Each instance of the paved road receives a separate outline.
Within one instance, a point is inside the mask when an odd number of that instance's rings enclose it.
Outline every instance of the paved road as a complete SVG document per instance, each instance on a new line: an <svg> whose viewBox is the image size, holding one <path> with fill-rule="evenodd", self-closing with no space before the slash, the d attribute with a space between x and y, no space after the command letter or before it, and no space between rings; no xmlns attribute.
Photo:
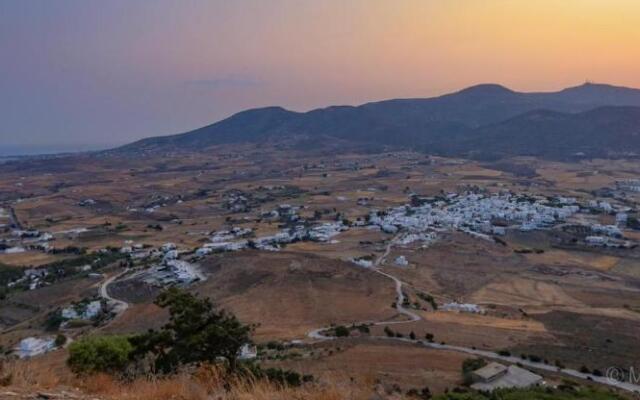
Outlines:
<svg viewBox="0 0 640 400"><path fill-rule="evenodd" d="M551 365L524 360L518 357L504 356L498 354L494 352L467 347L442 344L420 340L413 340L406 338L402 338L383 336L374 336L371 338L376 339L411 343L425 347L442 350L459 352L506 362L514 364L519 363L519 364L540 370L552 372L576 378L593 381L608 386L631 392L640 393L640 385L626 382L622 382L610 379L605 376L597 376L590 374L585 374L573 369L561 369ZM409 320L391 321L363 321L355 324L362 324L379 326L382 325L403 324L412 323L421 320L422 317L411 311L403 307L404 295L402 290L403 282L396 277L380 270L379 267L388 255L394 242L395 238L389 244L381 257L376 260L373 271L386 277L394 281L397 295L396 304L396 309L399 313L409 317ZM332 328L330 327L315 329L308 333L308 337L316 341L324 341L336 339L336 337L323 334L323 332Z"/></svg>
<svg viewBox="0 0 640 400"><path fill-rule="evenodd" d="M417 314L404 307L403 305L405 298L402 288L404 283L394 276L384 272L379 269L374 269L375 272L384 276L394 281L397 295L396 304L396 309L399 313L409 317L410 320L406 321L397 321L391 322L396 324L401 323L409 323L421 320L422 318ZM379 323L383 324L384 322Z"/></svg>
<svg viewBox="0 0 640 400"><path fill-rule="evenodd" d="M565 375L585 380L590 380L601 384L631 392L640 393L640 385L626 382L622 382L610 379L605 376L598 376L582 373L576 370L570 369L561 369L552 365L524 360L520 357L506 356L502 356L494 352L459 346L442 344L420 340L413 340L405 338L379 337L373 337L377 339L401 341L419 345L430 348L465 353L478 356L506 362L514 364L518 363L525 366L536 369Z"/></svg>
<svg viewBox="0 0 640 400"><path fill-rule="evenodd" d="M494 352L461 346L449 345L405 338L374 336L374 339L411 343L429 348L470 354L511 363L518 363L528 367L560 374L580 379L589 380L608 386L631 392L640 393L640 385L612 380L606 377L589 374L585 374L573 369L560 369L551 365L529 361L516 357L500 355ZM377 325L375 326L412 323L422 319L419 315L403 307L404 295L402 290L403 282L396 277L380 270L379 267L390 252L393 243L392 239L381 257L374 264L375 268L373 271L382 275L394 281L397 296L396 303L396 310L401 314L407 316L409 320L391 321L364 321L357 324ZM108 286L129 271L125 271L120 274L113 275L102 283L99 290L100 296L115 304L115 311L119 315L130 306L127 302L111 297L108 292ZM324 327L313 330L308 333L308 337L317 341L324 341L336 339L335 337L322 334L331 327Z"/></svg>

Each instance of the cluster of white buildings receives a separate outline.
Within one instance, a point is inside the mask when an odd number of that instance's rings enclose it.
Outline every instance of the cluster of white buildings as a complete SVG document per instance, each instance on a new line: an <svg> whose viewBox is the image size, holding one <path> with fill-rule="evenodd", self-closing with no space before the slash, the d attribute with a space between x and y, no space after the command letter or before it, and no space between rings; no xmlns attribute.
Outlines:
<svg viewBox="0 0 640 400"><path fill-rule="evenodd" d="M50 251L49 242L55 238L51 233L36 231L38 230L26 230L14 229L10 232L12 237L3 239L0 243L3 243L3 248L0 253L9 254L21 253L30 250Z"/></svg>
<svg viewBox="0 0 640 400"><path fill-rule="evenodd" d="M63 235L70 238L74 238L78 235L90 231L85 227L81 227L54 232L46 232L38 230L11 229L10 236L0 239L0 254L5 254L20 253L34 250L44 252L50 252L55 251L51 243L58 236Z"/></svg>
<svg viewBox="0 0 640 400"><path fill-rule="evenodd" d="M78 202L78 206L83 207L88 207L96 204L96 202L95 200L91 198L87 198Z"/></svg>
<svg viewBox="0 0 640 400"><path fill-rule="evenodd" d="M591 231L595 233L611 237L622 237L622 231L618 226L614 225L608 225L594 224L590 225Z"/></svg>
<svg viewBox="0 0 640 400"><path fill-rule="evenodd" d="M331 222L322 224L314 227L308 230L308 236L309 240L313 241L322 242L327 242L331 241L333 237L337 236L341 232L348 230L348 227L340 221L336 222Z"/></svg>
<svg viewBox="0 0 640 400"><path fill-rule="evenodd" d="M176 285L188 285L199 280L203 279L202 275L197 271L197 266L186 261L180 260L170 260L164 262L161 264L153 266L144 273L144 277L142 280L149 285L161 287Z"/></svg>
<svg viewBox="0 0 640 400"><path fill-rule="evenodd" d="M459 194L451 194L444 198L431 201L415 207L407 205L390 209L384 212L371 212L369 219L369 223L380 227L382 231L393 234L403 229L414 236L406 236L405 243L420 239L421 234L437 232L439 230L458 230L470 233L489 235L504 235L507 227L517 228L526 231L551 227L578 212L581 208L575 204L563 204L557 201L552 205L545 200L527 198L509 193L488 195L473 193ZM433 235L428 235L424 239L433 240Z"/></svg>
<svg viewBox="0 0 640 400"><path fill-rule="evenodd" d="M205 244L196 250L196 256L204 256L211 253L227 251L236 251L248 247L248 241L247 237L253 235L253 230L249 228L235 227L229 230L225 230L214 232L210 237L210 243Z"/></svg>
<svg viewBox="0 0 640 400"><path fill-rule="evenodd" d="M554 198L534 197L507 192L495 194L487 194L467 192L462 194L452 193L442 197L425 199L416 205L406 205L381 211L371 211L367 222L355 221L352 226L367 226L371 229L379 229L385 233L397 235L393 244L404 245L419 242L426 246L436 241L438 232L456 230L484 239L493 240L492 237L505 235L508 228L526 231L550 228L564 222L582 209L575 198L558 196ZM298 217L297 212L298 208L284 204L267 213L263 213L261 217L278 218L286 221L289 227L269 236L254 237L254 232L246 228L235 228L214 233L210 241L195 252L200 257L213 252L235 251L247 248L276 251L286 244L298 241L337 242L333 238L350 227L339 221L328 222L313 226ZM620 227L626 222L627 214L619 211L616 215L617 225L588 224L595 237L607 237L606 242L612 245L619 245L613 239L623 236ZM621 210L607 202L595 201L588 204L586 208L597 208L610 213ZM593 239L592 246L599 239ZM353 260L359 264L360 260Z"/></svg>
<svg viewBox="0 0 640 400"><path fill-rule="evenodd" d="M628 240L623 240L615 238L604 236L595 236L593 235L585 237L584 242L588 245L594 247L599 247L622 248L632 248L635 244Z"/></svg>
<svg viewBox="0 0 640 400"><path fill-rule="evenodd" d="M302 223L275 233L276 234L247 239L254 233L251 229L236 227L230 230L219 231L214 233L210 238L211 242L205 244L196 250L196 256L203 256L214 252L233 251L241 250L247 248L254 248L262 250L274 251L278 251L282 245L305 240L320 242L332 242L334 237L350 228L341 221L329 222L310 227Z"/></svg>
<svg viewBox="0 0 640 400"><path fill-rule="evenodd" d="M225 203L225 207L232 212L246 212L250 210L249 199L244 194L232 192L227 194L227 199Z"/></svg>
<svg viewBox="0 0 640 400"><path fill-rule="evenodd" d="M484 313L484 309L482 309L478 304L463 303L451 302L440 307L440 310L457 312L472 313L479 314Z"/></svg>
<svg viewBox="0 0 640 400"><path fill-rule="evenodd" d="M142 280L151 285L155 286L188 285L197 281L204 280L205 276L201 273L197 265L187 261L179 259L181 252L174 243L165 243L158 249L145 250L142 254L146 254L147 257L152 256L160 261L144 272L144 277Z"/></svg>
<svg viewBox="0 0 640 400"><path fill-rule="evenodd" d="M28 337L20 341L15 350L19 358L28 358L43 354L52 350L55 348L55 339L50 337L40 338L32 337Z"/></svg>
<svg viewBox="0 0 640 400"><path fill-rule="evenodd" d="M79 303L71 305L62 309L60 314L63 319L68 320L75 320L79 319L84 320L91 320L97 317L101 313L103 309L103 303L99 300L96 300L85 303Z"/></svg>
<svg viewBox="0 0 640 400"><path fill-rule="evenodd" d="M588 206L593 209L601 211L607 213L611 213L614 211L614 207L609 202L605 201L593 200L588 201Z"/></svg>
<svg viewBox="0 0 640 400"><path fill-rule="evenodd" d="M357 257L358 258L353 258L351 261L355 264L362 267L366 268L370 268L374 266L373 261L367 258Z"/></svg>
<svg viewBox="0 0 640 400"><path fill-rule="evenodd" d="M397 266L401 267L405 267L409 265L409 263L405 256L401 255L395 258L394 263Z"/></svg>
<svg viewBox="0 0 640 400"><path fill-rule="evenodd" d="M24 284L28 286L29 290L33 290L44 285L44 279L49 273L46 268L29 268L24 270L22 277L8 283L7 287L11 288L20 285Z"/></svg>
<svg viewBox="0 0 640 400"><path fill-rule="evenodd" d="M631 179L627 180L624 180L616 182L616 185L619 190L631 192L640 192L640 179Z"/></svg>
<svg viewBox="0 0 640 400"><path fill-rule="evenodd" d="M52 283L44 279L51 274L48 266L43 267L33 268L28 268L23 270L23 275L17 279L7 283L8 288L23 286L30 290L34 290ZM90 272L93 268L89 264L75 267L76 272L89 272L88 276L91 278L97 278L102 276L102 274L94 272Z"/></svg>

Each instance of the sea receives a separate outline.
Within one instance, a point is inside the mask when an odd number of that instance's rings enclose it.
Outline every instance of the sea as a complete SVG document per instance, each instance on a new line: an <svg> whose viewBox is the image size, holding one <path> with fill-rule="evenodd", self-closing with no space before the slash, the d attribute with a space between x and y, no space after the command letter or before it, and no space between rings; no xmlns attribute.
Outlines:
<svg viewBox="0 0 640 400"><path fill-rule="evenodd" d="M68 144L46 145L34 145L30 144L22 145L6 145L0 144L0 157L3 158L22 157L26 156L47 155L66 153L74 153L81 152L102 150L115 147L115 145L101 144Z"/></svg>

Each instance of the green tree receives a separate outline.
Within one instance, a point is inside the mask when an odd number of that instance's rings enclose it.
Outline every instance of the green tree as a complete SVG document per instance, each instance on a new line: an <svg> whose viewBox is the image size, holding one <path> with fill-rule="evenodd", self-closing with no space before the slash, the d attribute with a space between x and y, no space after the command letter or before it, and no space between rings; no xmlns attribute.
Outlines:
<svg viewBox="0 0 640 400"><path fill-rule="evenodd" d="M162 327L160 331L151 330L147 333L133 338L132 342L136 348L135 357L151 354L154 359L156 370L167 373L174 372L180 365L193 363L212 362L221 357L227 360L230 369L235 370L238 356L243 345L251 342L250 337L253 327L241 323L234 315L223 310L218 310L208 298L201 299L181 289L175 288L170 288L159 295L155 303L162 308L168 308L170 316L169 322Z"/></svg>
<svg viewBox="0 0 640 400"><path fill-rule="evenodd" d="M71 343L69 347L69 357L67 361L71 370L78 374L89 374L97 372L114 372L119 371L125 368L134 349L127 336L90 336Z"/></svg>

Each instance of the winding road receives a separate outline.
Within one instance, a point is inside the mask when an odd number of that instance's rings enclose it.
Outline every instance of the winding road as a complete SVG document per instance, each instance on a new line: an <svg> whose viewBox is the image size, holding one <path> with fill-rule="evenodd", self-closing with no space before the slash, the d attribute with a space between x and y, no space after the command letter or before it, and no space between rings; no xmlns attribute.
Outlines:
<svg viewBox="0 0 640 400"><path fill-rule="evenodd" d="M603 376L582 373L576 370L566 368L562 369L548 364L540 363L512 356L504 356L494 352L461 346L442 344L421 340L414 340L402 337L372 336L372 339L409 343L429 348L448 351L453 351L510 363L523 365L532 368L599 383L611 387L635 393L640 393L640 385L627 382L623 382ZM395 237L387 246L384 253L375 261L372 271L394 281L397 297L395 307L399 314L406 316L408 320L388 321L362 321L355 324L361 324L377 326L385 325L409 324L423 319L421 316L402 306L405 298L402 288L404 284L400 279L388 273L382 271L380 267L389 254L394 243ZM116 274L103 281L99 289L99 293L101 297L115 304L114 311L119 315L129 307L128 303L110 296L108 292L108 286L130 271L125 271L120 274ZM323 327L311 331L306 335L316 342L333 340L337 338L323 333L332 327Z"/></svg>
<svg viewBox="0 0 640 400"><path fill-rule="evenodd" d="M113 310L116 314L116 318L130 306L127 302L111 297L108 292L108 286L116 280L128 272L129 271L125 271L119 274L116 274L103 281L99 289L99 296L115 305Z"/></svg>
<svg viewBox="0 0 640 400"><path fill-rule="evenodd" d="M433 349L453 351L526 366L532 368L599 383L611 387L635 393L640 393L640 385L628 382L624 382L604 376L598 376L591 374L586 374L573 369L561 368L547 364L535 362L518 357L504 356L494 352L467 347L442 344L421 340L413 340L408 338L383 336L372 336L373 339L410 343ZM404 283L395 276L382 271L380 267L390 252L395 241L394 237L387 246L384 253L377 259L372 270L394 281L397 297L395 307L399 314L407 316L409 320L391 321L363 321L355 323L376 326L398 324L409 324L423 319L421 316L404 307L403 303L405 298L402 288ZM325 327L312 330L307 336L317 342L338 339L334 336L329 336L323 333L332 327Z"/></svg>

